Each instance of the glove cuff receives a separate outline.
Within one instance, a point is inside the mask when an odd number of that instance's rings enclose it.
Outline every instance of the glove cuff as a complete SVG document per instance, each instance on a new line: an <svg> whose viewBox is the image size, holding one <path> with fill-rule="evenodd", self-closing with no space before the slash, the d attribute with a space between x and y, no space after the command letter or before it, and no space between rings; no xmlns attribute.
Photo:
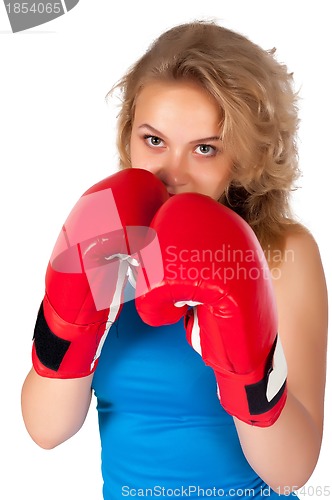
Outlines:
<svg viewBox="0 0 332 500"><path fill-rule="evenodd" d="M287 374L287 367L286 362L279 337L277 336L266 361L256 370L248 374L240 374L224 371L215 371L218 388L218 394L221 404L227 412L243 421L252 425L263 427L271 426L278 418L285 404L287 395L287 386L286 382Z"/></svg>
<svg viewBox="0 0 332 500"><path fill-rule="evenodd" d="M87 376L95 371L102 345L106 337L108 327L107 318L107 311L105 311L105 316L102 321L88 325L79 325L66 322L58 315L50 303L47 296L45 296L39 310L34 331L32 353L32 360L34 368L39 375L51 378L78 378Z"/></svg>

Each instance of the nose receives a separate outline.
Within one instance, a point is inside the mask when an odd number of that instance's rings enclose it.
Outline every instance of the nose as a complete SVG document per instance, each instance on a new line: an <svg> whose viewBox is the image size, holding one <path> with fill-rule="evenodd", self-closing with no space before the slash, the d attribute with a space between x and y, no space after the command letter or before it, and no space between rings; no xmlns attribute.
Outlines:
<svg viewBox="0 0 332 500"><path fill-rule="evenodd" d="M156 169L155 173L170 191L175 191L179 188L186 186L189 182L189 167L188 162L184 154L178 153L177 152L166 154L161 161Z"/></svg>

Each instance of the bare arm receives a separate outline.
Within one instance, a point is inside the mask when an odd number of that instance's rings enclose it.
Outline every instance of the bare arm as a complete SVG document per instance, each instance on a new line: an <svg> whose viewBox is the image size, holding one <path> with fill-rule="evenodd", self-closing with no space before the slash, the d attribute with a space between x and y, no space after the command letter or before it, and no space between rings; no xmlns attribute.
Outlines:
<svg viewBox="0 0 332 500"><path fill-rule="evenodd" d="M81 378L73 379L55 379L42 377L38 375L34 369L31 369L25 380L22 389L22 414L27 430L34 441L41 447L47 449L51 449L65 441L75 434L81 427L85 420L91 401L91 383L93 375Z"/></svg>
<svg viewBox="0 0 332 500"><path fill-rule="evenodd" d="M318 249L311 235L304 233L289 235L286 244L286 258L275 277L274 282L277 299L279 316L279 332L288 365L288 397L285 407L276 423L268 428L252 427L236 419L235 422L243 450L250 464L263 479L278 493L288 493L306 483L315 468L319 455L323 429L324 397L326 365L327 333L327 294L325 280Z"/></svg>

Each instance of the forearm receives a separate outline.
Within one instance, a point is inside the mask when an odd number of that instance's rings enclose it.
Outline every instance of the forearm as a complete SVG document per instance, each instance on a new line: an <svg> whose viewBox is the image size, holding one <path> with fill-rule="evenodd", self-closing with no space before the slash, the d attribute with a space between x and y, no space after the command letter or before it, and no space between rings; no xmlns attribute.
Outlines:
<svg viewBox="0 0 332 500"><path fill-rule="evenodd" d="M56 379L41 377L32 369L26 378L22 388L22 414L27 429L33 440L41 447L47 449L53 448L69 438L79 430L85 420L89 407L91 399L91 387L92 375L83 378L73 379Z"/></svg>
<svg viewBox="0 0 332 500"><path fill-rule="evenodd" d="M285 486L295 490L307 482L313 471L317 462L320 450L322 433L318 426L305 408L289 391L286 404L278 420L270 427L261 427L251 426L235 418L235 423L243 451L248 461L253 468L266 483L278 493L282 493Z"/></svg>

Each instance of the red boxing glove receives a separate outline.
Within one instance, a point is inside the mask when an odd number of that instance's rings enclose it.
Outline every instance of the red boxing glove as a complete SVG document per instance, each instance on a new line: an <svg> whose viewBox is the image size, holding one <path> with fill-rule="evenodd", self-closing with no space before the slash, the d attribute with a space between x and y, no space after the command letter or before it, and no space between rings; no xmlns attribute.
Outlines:
<svg viewBox="0 0 332 500"><path fill-rule="evenodd" d="M148 292L142 274L138 273L136 305L139 315L147 323L153 326L177 322L184 314L188 341L201 355L205 363L213 369L216 377L220 402L227 412L245 422L263 427L272 425L278 417L286 401L286 385L287 367L277 332L277 310L268 266L260 244L250 226L234 212L208 197L200 194L186 193L174 196L160 208L150 225L157 233L162 253L164 277L161 281L150 283Z"/></svg>
<svg viewBox="0 0 332 500"><path fill-rule="evenodd" d="M163 184L150 172L139 169L128 169L119 172L103 180L90 188L79 200L72 210L61 231L49 262L46 274L46 292L40 308L35 327L32 354L33 366L39 375L54 378L76 378L90 375L96 368L101 349L109 328L119 314L123 301L123 289L127 280L136 275L135 269L143 264L139 253L144 245L150 247L158 244L155 234L149 227L151 221L156 212L168 198L168 194ZM152 252L159 255L160 250Z"/></svg>

